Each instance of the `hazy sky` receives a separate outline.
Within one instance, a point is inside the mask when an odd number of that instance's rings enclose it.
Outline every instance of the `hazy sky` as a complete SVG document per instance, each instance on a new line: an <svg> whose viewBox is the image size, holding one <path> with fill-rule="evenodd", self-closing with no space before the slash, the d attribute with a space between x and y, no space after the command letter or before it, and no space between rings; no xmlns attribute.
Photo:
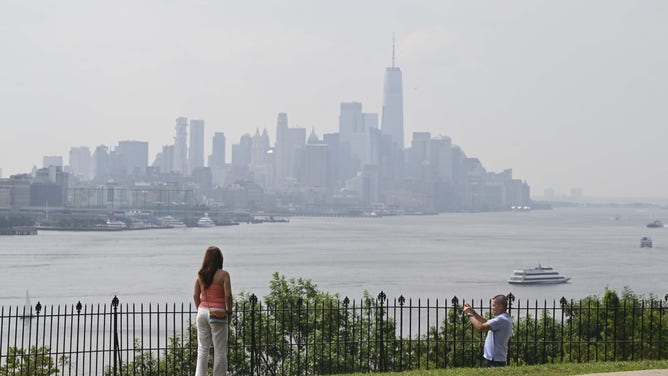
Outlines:
<svg viewBox="0 0 668 376"><path fill-rule="evenodd" d="M365 112L381 112L384 69L391 64L392 34L396 33L396 63L403 70L405 131L409 143L415 130L450 136L469 156L478 157L490 172L513 167L514 177L528 180L534 195L541 195L548 186L566 194L573 186L582 188L584 195L668 197L668 1L590 1L456 1L432 0L392 1L315 1L311 0L253 1L44 1L0 0L0 165L4 177L41 166L42 155L62 155L67 165L70 146L116 145L121 140L149 141L149 164L162 146L173 142L175 117L204 118L207 156L214 131L225 132L229 148L244 133L267 128L273 145L277 112L287 112L290 127L315 128L318 135L337 131L340 102L361 101Z"/></svg>

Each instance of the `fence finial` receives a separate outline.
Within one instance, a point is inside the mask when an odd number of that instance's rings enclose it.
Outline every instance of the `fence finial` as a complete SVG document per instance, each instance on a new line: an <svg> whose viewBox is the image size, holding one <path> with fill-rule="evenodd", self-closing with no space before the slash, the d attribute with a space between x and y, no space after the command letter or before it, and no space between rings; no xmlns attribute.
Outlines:
<svg viewBox="0 0 668 376"><path fill-rule="evenodd" d="M42 308L41 302L40 304L39 300L35 307L36 312L39 316L39 314Z"/></svg>
<svg viewBox="0 0 668 376"><path fill-rule="evenodd" d="M78 303L76 304L76 308L78 315L81 311L82 307L82 304L79 300ZM112 303L113 305L113 302Z"/></svg>
<svg viewBox="0 0 668 376"><path fill-rule="evenodd" d="M382 291L381 291L378 296L378 298L381 302L381 303L385 301L386 297L386 294Z"/></svg>
<svg viewBox="0 0 668 376"><path fill-rule="evenodd" d="M400 295L399 299L399 303L402 308L405 303L405 299L406 300L404 296L402 295Z"/></svg>
<svg viewBox="0 0 668 376"><path fill-rule="evenodd" d="M117 308L119 304L119 300L117 296L114 296L113 300L112 298L112 306L113 308Z"/></svg>
<svg viewBox="0 0 668 376"><path fill-rule="evenodd" d="M349 306L350 300L347 296L343 299L343 303L345 307L346 306L347 308L348 304Z"/></svg>

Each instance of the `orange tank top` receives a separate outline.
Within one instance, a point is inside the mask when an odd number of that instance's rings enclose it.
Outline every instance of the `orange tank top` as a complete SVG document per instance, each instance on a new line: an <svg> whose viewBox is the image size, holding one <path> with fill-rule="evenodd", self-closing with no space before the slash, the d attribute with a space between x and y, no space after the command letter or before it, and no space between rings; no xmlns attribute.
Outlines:
<svg viewBox="0 0 668 376"><path fill-rule="evenodd" d="M202 291L204 285L200 283L201 295L200 307L207 308L226 308L225 297L225 292L223 286L213 283L209 287Z"/></svg>

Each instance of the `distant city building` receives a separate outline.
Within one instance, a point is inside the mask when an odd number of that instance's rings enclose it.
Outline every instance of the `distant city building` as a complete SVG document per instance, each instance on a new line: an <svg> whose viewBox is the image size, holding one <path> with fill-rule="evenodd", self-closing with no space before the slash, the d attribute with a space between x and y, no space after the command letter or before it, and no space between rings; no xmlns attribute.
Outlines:
<svg viewBox="0 0 668 376"><path fill-rule="evenodd" d="M94 180L99 183L102 183L107 181L109 177L110 173L109 169L110 165L109 160L110 159L108 147L104 145L101 145L96 148L93 154Z"/></svg>
<svg viewBox="0 0 668 376"><path fill-rule="evenodd" d="M276 180L277 189L281 190L286 188L292 182L299 179L301 167L302 169L301 159L306 139L306 128L288 128L287 113L279 113L277 120L276 141L275 150Z"/></svg>
<svg viewBox="0 0 668 376"><path fill-rule="evenodd" d="M226 139L224 133L220 132L216 132L213 137L212 144L212 153L209 159L209 167L220 168L225 166L226 158L225 156L226 152Z"/></svg>
<svg viewBox="0 0 668 376"><path fill-rule="evenodd" d="M159 169L162 174L165 174L175 172L176 170L174 162L175 158L175 145L165 145L162 149L161 155L158 161L159 165Z"/></svg>
<svg viewBox="0 0 668 376"><path fill-rule="evenodd" d="M115 149L115 153L120 161L119 170L122 170L126 176L144 176L148 165L148 142L136 141L120 141Z"/></svg>
<svg viewBox="0 0 668 376"><path fill-rule="evenodd" d="M403 112L403 94L402 73L399 67L395 67L394 44L393 45L392 67L386 67L384 83L382 117L382 133L391 136L392 144L400 149L404 149L404 135Z"/></svg>
<svg viewBox="0 0 668 376"><path fill-rule="evenodd" d="M251 166L261 166L265 165L265 159L266 153L270 146L269 138L266 128L261 135L257 128L255 134L251 140L251 157L250 162Z"/></svg>
<svg viewBox="0 0 668 376"><path fill-rule="evenodd" d="M178 117L176 120L176 124L175 129L176 133L174 146L173 163L173 172L178 172L185 176L188 172L187 148L188 126L188 119L184 117Z"/></svg>
<svg viewBox="0 0 668 376"><path fill-rule="evenodd" d="M44 156L43 159L43 168L47 168L51 166L61 167L61 169L64 165L63 164L63 157L61 156Z"/></svg>
<svg viewBox="0 0 668 376"><path fill-rule="evenodd" d="M83 181L87 181L91 179L91 174L92 170L91 163L91 153L89 148L85 146L78 147L74 147L70 148L69 157L69 166L71 174L79 179Z"/></svg>
<svg viewBox="0 0 668 376"><path fill-rule="evenodd" d="M305 145L302 163L303 164L301 176L301 181L304 186L311 189L316 189L323 192L332 190L328 183L329 172L328 171L328 145L320 143L317 143L317 138L313 132L310 140L316 142L310 142Z"/></svg>
<svg viewBox="0 0 668 376"><path fill-rule="evenodd" d="M341 177L345 180L357 175L357 173L363 169L365 165L373 165L378 163L379 157L380 138L375 131L378 129L378 114L362 113L362 104L358 102L345 102L340 105L339 126L339 147L338 152L342 154L339 161L341 165L339 170Z"/></svg>
<svg viewBox="0 0 668 376"><path fill-rule="evenodd" d="M251 160L251 149L252 139L250 134L245 134L241 136L239 144L232 144L232 164L236 166L242 166L249 167Z"/></svg>
<svg viewBox="0 0 668 376"><path fill-rule="evenodd" d="M191 172L200 167L204 167L204 120L190 120L190 136L189 151L188 149L190 172Z"/></svg>

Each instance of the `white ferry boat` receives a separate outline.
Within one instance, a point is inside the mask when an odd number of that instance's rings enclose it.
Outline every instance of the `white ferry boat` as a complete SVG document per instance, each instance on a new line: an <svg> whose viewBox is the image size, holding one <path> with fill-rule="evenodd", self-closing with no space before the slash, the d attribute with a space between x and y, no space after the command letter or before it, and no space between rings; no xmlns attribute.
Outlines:
<svg viewBox="0 0 668 376"><path fill-rule="evenodd" d="M183 228L187 227L185 223L178 219L172 216L166 216L160 219L160 225L164 227L175 228Z"/></svg>
<svg viewBox="0 0 668 376"><path fill-rule="evenodd" d="M511 284L559 284L568 282L570 278L561 275L551 267L544 267L539 264L537 267L530 269L514 270L512 275L508 281Z"/></svg>
<svg viewBox="0 0 668 376"><path fill-rule="evenodd" d="M102 231L120 231L126 229L127 227L126 223L122 222L123 221L107 219L104 224L98 224L95 226L95 230Z"/></svg>
<svg viewBox="0 0 668 376"><path fill-rule="evenodd" d="M216 225L214 221L210 218L208 217L208 213L204 213L204 216L198 220L197 225L199 227L215 227Z"/></svg>

